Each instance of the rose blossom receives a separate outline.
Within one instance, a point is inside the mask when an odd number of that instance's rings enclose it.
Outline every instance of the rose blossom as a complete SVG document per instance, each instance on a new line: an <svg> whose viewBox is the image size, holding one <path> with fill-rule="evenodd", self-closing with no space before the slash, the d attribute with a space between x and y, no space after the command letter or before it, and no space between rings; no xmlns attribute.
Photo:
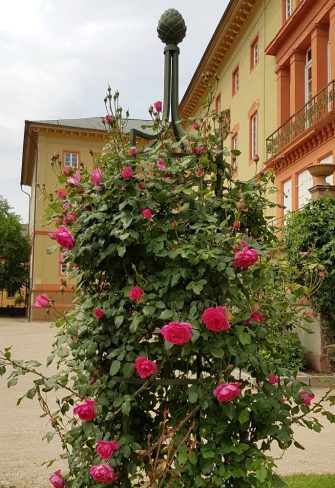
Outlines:
<svg viewBox="0 0 335 488"><path fill-rule="evenodd" d="M108 114L105 116L105 119L108 124L112 124L113 120L113 116L112 116Z"/></svg>
<svg viewBox="0 0 335 488"><path fill-rule="evenodd" d="M139 287L136 286L131 288L128 295L130 299L134 300L139 302L141 299L144 293L143 289L142 289Z"/></svg>
<svg viewBox="0 0 335 488"><path fill-rule="evenodd" d="M305 310L304 315L307 319L313 319L313 312L311 311L306 311Z"/></svg>
<svg viewBox="0 0 335 488"><path fill-rule="evenodd" d="M246 245L244 241L242 241L241 244L242 248L241 250L237 250L234 256L233 262L233 266L237 268L244 269L248 268L252 266L258 261L259 255L258 251L256 249L250 248Z"/></svg>
<svg viewBox="0 0 335 488"><path fill-rule="evenodd" d="M202 146L195 146L197 147L193 148L193 152L194 154L199 156L203 154L205 152L205 148Z"/></svg>
<svg viewBox="0 0 335 488"><path fill-rule="evenodd" d="M72 176L67 179L67 184L70 186L79 186L81 180L81 176L79 171L76 171Z"/></svg>
<svg viewBox="0 0 335 488"><path fill-rule="evenodd" d="M237 204L235 204L237 209L240 210L244 208L244 201L242 200L239 201L235 203Z"/></svg>
<svg viewBox="0 0 335 488"><path fill-rule="evenodd" d="M138 152L136 148L135 147L131 147L133 148L130 148L128 152L130 156L134 157L136 156Z"/></svg>
<svg viewBox="0 0 335 488"><path fill-rule="evenodd" d="M64 217L64 223L72 223L76 221L77 219L77 214L73 212L70 213Z"/></svg>
<svg viewBox="0 0 335 488"><path fill-rule="evenodd" d="M71 206L68 202L64 202L66 203L62 204L62 208L65 212L66 211L70 210Z"/></svg>
<svg viewBox="0 0 335 488"><path fill-rule="evenodd" d="M300 396L302 400L304 405L309 406L310 406L311 402L314 398L315 396L314 394L303 390L303 391L300 392L299 395Z"/></svg>
<svg viewBox="0 0 335 488"><path fill-rule="evenodd" d="M233 400L236 396L240 395L241 391L240 386L242 385L238 382L229 382L231 383L227 383L221 384L214 389L213 392L214 396L216 397L219 402L221 402L225 403Z"/></svg>
<svg viewBox="0 0 335 488"><path fill-rule="evenodd" d="M240 229L241 224L240 221L235 221L233 224L233 229L237 231L241 230Z"/></svg>
<svg viewBox="0 0 335 488"><path fill-rule="evenodd" d="M135 361L134 365L137 372L140 377L140 378L144 379L156 373L157 371L157 367L156 363L150 360L145 357L138 357Z"/></svg>
<svg viewBox="0 0 335 488"><path fill-rule="evenodd" d="M200 125L196 120L192 125L195 130L199 130L200 126Z"/></svg>
<svg viewBox="0 0 335 488"><path fill-rule="evenodd" d="M78 405L73 409L73 413L78 415L81 420L86 421L92 421L96 418L95 405L97 404L96 400L91 400L87 399L84 403Z"/></svg>
<svg viewBox="0 0 335 488"><path fill-rule="evenodd" d="M68 193L64 190L58 190L57 192L56 190L56 195L59 199L64 200L66 198L67 194Z"/></svg>
<svg viewBox="0 0 335 488"><path fill-rule="evenodd" d="M45 308L49 306L50 300L48 296L49 295L43 294L36 296L35 306L41 308Z"/></svg>
<svg viewBox="0 0 335 488"><path fill-rule="evenodd" d="M75 244L75 240L72 234L69 229L65 226L61 225L57 230L56 232L49 233L49 236L53 239L55 239L60 246L64 248L69 250L73 248Z"/></svg>
<svg viewBox="0 0 335 488"><path fill-rule="evenodd" d="M116 480L116 476L115 472L113 468L107 464L101 464L97 465L94 465L90 467L90 473L93 479L98 482L103 483L111 483L111 482Z"/></svg>
<svg viewBox="0 0 335 488"><path fill-rule="evenodd" d="M276 374L272 373L267 377L268 382L272 385L279 384L279 378Z"/></svg>
<svg viewBox="0 0 335 488"><path fill-rule="evenodd" d="M56 471L50 476L49 480L51 484L54 488L67 488L67 486L61 474L61 470L60 469Z"/></svg>
<svg viewBox="0 0 335 488"><path fill-rule="evenodd" d="M252 321L256 322L261 323L265 322L266 319L265 316L258 311L256 310L252 310L249 319L245 322L249 323L248 322Z"/></svg>
<svg viewBox="0 0 335 488"><path fill-rule="evenodd" d="M103 309L99 308L95 308L93 312L93 316L98 319L102 318L105 314Z"/></svg>
<svg viewBox="0 0 335 488"><path fill-rule="evenodd" d="M91 173L91 180L94 185L99 186L100 186L102 181L103 169L100 167L96 169Z"/></svg>
<svg viewBox="0 0 335 488"><path fill-rule="evenodd" d="M183 322L171 322L162 327L161 332L166 342L171 343L175 345L182 345L185 343L189 342L191 338L192 328L191 324Z"/></svg>
<svg viewBox="0 0 335 488"><path fill-rule="evenodd" d="M162 171L163 170L165 169L165 164L163 159L159 158L160 159L157 159L156 165L158 169Z"/></svg>
<svg viewBox="0 0 335 488"><path fill-rule="evenodd" d="M156 101L153 105L155 109L158 113L162 111L162 101Z"/></svg>
<svg viewBox="0 0 335 488"><path fill-rule="evenodd" d="M150 220L152 217L152 213L150 209L148 208L147 208L142 211L142 213L143 217L148 220Z"/></svg>
<svg viewBox="0 0 335 488"><path fill-rule="evenodd" d="M204 171L202 167L198 167L196 170L196 176L200 177L200 175L201 177Z"/></svg>
<svg viewBox="0 0 335 488"><path fill-rule="evenodd" d="M207 329L215 332L219 332L223 330L228 330L231 326L226 316L226 311L227 311L226 307L218 306L214 307L210 307L205 310L201 317L202 321L204 322Z"/></svg>
<svg viewBox="0 0 335 488"><path fill-rule="evenodd" d="M113 452L119 449L119 445L117 441L115 440L111 440L113 441L98 441L96 447L96 451L99 456L103 459L108 461L111 457L113 454Z"/></svg>
<svg viewBox="0 0 335 488"><path fill-rule="evenodd" d="M121 176L123 179L128 180L132 178L134 173L132 168L129 166L127 166L123 168L121 172Z"/></svg>
<svg viewBox="0 0 335 488"><path fill-rule="evenodd" d="M63 175L69 176L71 173L71 168L64 168L63 173L65 174Z"/></svg>

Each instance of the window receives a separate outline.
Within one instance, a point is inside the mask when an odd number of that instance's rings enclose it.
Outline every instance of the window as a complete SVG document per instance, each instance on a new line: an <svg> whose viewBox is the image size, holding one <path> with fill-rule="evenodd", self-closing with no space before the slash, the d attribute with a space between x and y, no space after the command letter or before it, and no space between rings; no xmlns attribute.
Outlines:
<svg viewBox="0 0 335 488"><path fill-rule="evenodd" d="M231 141L231 149L234 150L238 150L238 134L236 133L232 136ZM233 154L232 153L231 162L232 171L236 172L237 170L237 156Z"/></svg>
<svg viewBox="0 0 335 488"><path fill-rule="evenodd" d="M251 45L250 61L250 65L251 69L255 67L259 60L259 44L258 35L254 40Z"/></svg>
<svg viewBox="0 0 335 488"><path fill-rule="evenodd" d="M257 112L251 116L250 121L250 138L251 136L250 153L251 159L254 159L258 154L258 116Z"/></svg>
<svg viewBox="0 0 335 488"><path fill-rule="evenodd" d="M221 94L218 94L215 99L215 110L217 114L220 114L221 112Z"/></svg>
<svg viewBox="0 0 335 488"><path fill-rule="evenodd" d="M332 154L329 155L319 160L319 163L322 164L333 164L333 158ZM326 180L328 184L333 185L334 181L334 175L329 175L331 176L326 177Z"/></svg>
<svg viewBox="0 0 335 488"><path fill-rule="evenodd" d="M78 167L79 159L79 153L75 152L64 152L64 167L71 168L76 168Z"/></svg>
<svg viewBox="0 0 335 488"><path fill-rule="evenodd" d="M14 293L13 289L9 289L7 292L7 298L11 299L14 298L15 292Z"/></svg>
<svg viewBox="0 0 335 488"><path fill-rule="evenodd" d="M293 0L285 0L285 19L287 20L292 16L293 10L293 4L292 6Z"/></svg>
<svg viewBox="0 0 335 488"><path fill-rule="evenodd" d="M233 71L232 80L232 94L234 95L238 92L239 88L239 69L238 67Z"/></svg>
<svg viewBox="0 0 335 488"><path fill-rule="evenodd" d="M285 181L283 185L283 194L284 192L283 199L284 211L284 215L286 215L290 212L292 211L292 179L288 179L290 180Z"/></svg>
<svg viewBox="0 0 335 488"><path fill-rule="evenodd" d="M311 198L311 194L310 194L309 190L313 185L313 181L312 177L309 172L309 171L306 170L298 175L298 208L302 208Z"/></svg>

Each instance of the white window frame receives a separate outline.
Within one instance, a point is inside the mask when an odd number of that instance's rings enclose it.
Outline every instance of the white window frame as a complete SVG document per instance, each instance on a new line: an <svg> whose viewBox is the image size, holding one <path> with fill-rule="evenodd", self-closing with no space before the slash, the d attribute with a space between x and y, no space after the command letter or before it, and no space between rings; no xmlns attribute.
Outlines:
<svg viewBox="0 0 335 488"><path fill-rule="evenodd" d="M64 154L64 160L63 164L65 168L78 168L79 164L79 153L77 152L65 151Z"/></svg>
<svg viewBox="0 0 335 488"><path fill-rule="evenodd" d="M236 131L236 133L232 135L232 145L231 143L232 150L238 150L238 134ZM231 164L233 172L234 171L237 171L237 156L233 155L232 156Z"/></svg>
<svg viewBox="0 0 335 488"><path fill-rule="evenodd" d="M298 174L297 182L297 186L298 202L298 206L299 210L301 208L307 203L311 200L311 195L309 191L308 191L313 185L313 179L308 170L306 170Z"/></svg>
<svg viewBox="0 0 335 488"><path fill-rule="evenodd" d="M285 17L286 21L292 16L293 12L293 0L285 0Z"/></svg>
<svg viewBox="0 0 335 488"><path fill-rule="evenodd" d="M236 94L239 90L239 67L238 67L234 70L233 75L233 94Z"/></svg>
<svg viewBox="0 0 335 488"><path fill-rule="evenodd" d="M255 67L256 65L259 61L259 41L258 36L253 43L252 46L252 63L253 61L252 67Z"/></svg>
<svg viewBox="0 0 335 488"><path fill-rule="evenodd" d="M284 216L285 216L291 212L293 208L292 193L292 178L290 178L283 183L283 204L285 208L284 209Z"/></svg>
<svg viewBox="0 0 335 488"><path fill-rule="evenodd" d="M251 159L253 159L257 154L258 156L258 112L255 112L251 117L250 121L251 125Z"/></svg>

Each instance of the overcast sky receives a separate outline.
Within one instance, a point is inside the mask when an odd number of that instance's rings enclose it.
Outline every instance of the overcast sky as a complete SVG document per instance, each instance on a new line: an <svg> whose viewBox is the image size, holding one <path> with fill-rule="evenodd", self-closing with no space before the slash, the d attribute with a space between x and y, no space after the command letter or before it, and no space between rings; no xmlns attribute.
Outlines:
<svg viewBox="0 0 335 488"><path fill-rule="evenodd" d="M180 97L182 97L206 47L226 7L228 0L38 0L11 0L1 3L0 24L0 192L26 223L28 219L28 197L20 192L20 179L24 120L91 117L105 115L103 99L108 85L120 91L122 107L129 108L131 118L148 118L147 109L150 103L163 98L163 45L157 36L156 29L159 17L168 8L177 8L184 17L188 29L186 37L181 45L180 68Z"/></svg>

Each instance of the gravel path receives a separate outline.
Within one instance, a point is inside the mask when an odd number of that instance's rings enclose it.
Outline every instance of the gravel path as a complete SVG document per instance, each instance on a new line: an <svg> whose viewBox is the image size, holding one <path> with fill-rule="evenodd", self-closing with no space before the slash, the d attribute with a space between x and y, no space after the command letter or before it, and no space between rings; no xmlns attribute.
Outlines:
<svg viewBox="0 0 335 488"><path fill-rule="evenodd" d="M58 442L54 441L50 444L40 440L49 427L45 418L40 418L41 411L36 401L24 400L18 408L16 404L17 398L31 386L31 381L28 376L21 378L17 386L7 390L5 378L0 378L0 470L1 476L0 481L5 487L26 488L49 488L48 476L61 464L57 463L49 469L41 465L44 461L56 458L61 450ZM322 422L326 428L319 434L297 427L296 439L307 448L303 451L292 446L282 459L277 462L280 474L305 473L335 473L335 426L323 419ZM20 359L36 359L44 363L50 350L54 332L49 323L29 323L20 319L8 319L0 318L0 349L13 344L13 357ZM324 390L317 387L314 391L318 399L323 394ZM280 457L280 450L274 449L272 453L276 457ZM53 403L55 399L50 393L49 401Z"/></svg>

